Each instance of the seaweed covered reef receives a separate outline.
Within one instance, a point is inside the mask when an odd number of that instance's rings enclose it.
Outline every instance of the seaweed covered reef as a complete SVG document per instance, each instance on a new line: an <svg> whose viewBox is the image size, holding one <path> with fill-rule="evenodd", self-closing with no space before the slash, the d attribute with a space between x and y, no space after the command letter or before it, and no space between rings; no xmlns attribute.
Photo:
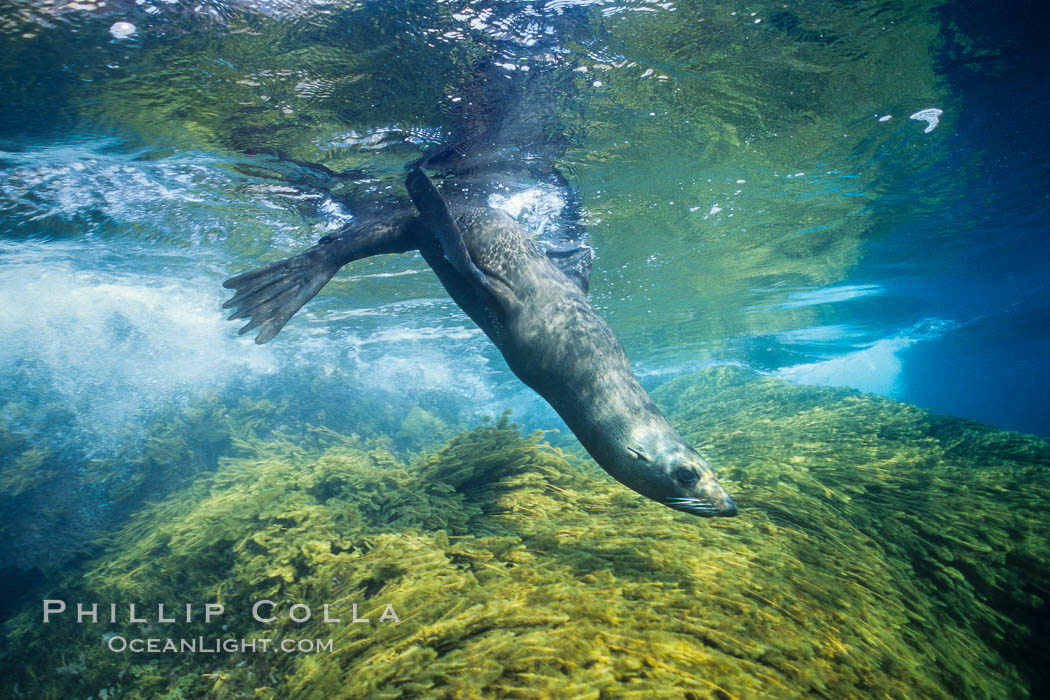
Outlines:
<svg viewBox="0 0 1050 700"><path fill-rule="evenodd" d="M352 379L309 368L284 370L281 383L266 381L237 382L223 390L126 417L106 431L82 419L90 413L56 388L56 380L42 363L22 361L0 379L0 384L15 389L0 401L0 601L0 620L42 581L56 577L68 562L98 551L92 541L99 532L115 529L147 501L158 500L216 469L221 457L233 454L242 442L302 438L315 424L359 438L369 448L381 447L405 458L438 445L455 433L461 407L454 398L435 392L409 407L404 398L372 389L363 394L359 388L348 402L346 385L357 386ZM309 403L294 399L309 394Z"/></svg>
<svg viewBox="0 0 1050 700"><path fill-rule="evenodd" d="M540 433L525 438L505 417L460 434L436 451L408 460L365 440L318 428L294 442L279 435L238 440L236 455L184 490L142 510L105 542L103 552L50 591L47 597L73 601L151 605L220 602L229 612L218 622L78 623L68 613L44 626L37 604L5 625L5 684L27 697L478 697L1022 697L1047 690L1041 659L1050 629L1044 602L1050 591L1050 443L846 390L792 386L733 368L718 368L672 381L654 393L675 424L709 456L743 508L738 519L704 520L658 507L617 484L586 460L546 445ZM111 636L331 639L331 653L134 654L106 649ZM254 600L274 600L275 621L258 623L249 613ZM313 617L297 624L285 613L295 603L310 605ZM326 624L319 612L329 603L343 621ZM349 622L353 603L370 623ZM389 604L400 621L378 622Z"/></svg>

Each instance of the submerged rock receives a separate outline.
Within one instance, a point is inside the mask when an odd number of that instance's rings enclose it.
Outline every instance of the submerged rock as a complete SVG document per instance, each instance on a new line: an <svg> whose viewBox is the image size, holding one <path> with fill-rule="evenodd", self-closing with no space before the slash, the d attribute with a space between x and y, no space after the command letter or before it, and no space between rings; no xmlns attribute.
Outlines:
<svg viewBox="0 0 1050 700"><path fill-rule="evenodd" d="M795 386L723 367L676 380L654 392L676 426L710 458L742 507L738 519L702 520L657 507L616 483L591 463L544 444L539 434L526 438L505 417L454 437L440 449L406 464L386 452L324 430L306 446L277 438L240 441L238 454L182 492L144 509L107 540L106 549L47 595L70 606L45 626L36 605L7 624L3 666L27 698L108 693L111 697L414 698L435 697L1021 697L1047 688L1039 648L1049 631L1044 600L1050 580L1050 443L846 390ZM322 640L321 652L119 653L109 650L114 638ZM100 603L100 623L75 622L74 603ZM175 624L157 620L158 602L178 611ZM126 604L137 600L147 623L130 622ZM223 604L224 614L205 622L204 604ZM117 623L108 623L110 602L121 604ZM73 660L79 673L57 674Z"/></svg>

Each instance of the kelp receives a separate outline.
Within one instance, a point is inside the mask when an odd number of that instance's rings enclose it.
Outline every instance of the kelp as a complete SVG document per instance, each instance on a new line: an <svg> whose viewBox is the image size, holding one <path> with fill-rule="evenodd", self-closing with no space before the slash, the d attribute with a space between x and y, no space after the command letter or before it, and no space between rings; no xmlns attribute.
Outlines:
<svg viewBox="0 0 1050 700"><path fill-rule="evenodd" d="M318 427L304 440L245 436L214 473L140 512L106 541L104 551L47 595L70 602L195 604L194 620L175 624L77 623L69 613L44 626L37 605L7 624L4 660L10 686L27 697L228 698L657 697L704 698L788 697L1017 698L1046 688L1038 649L1045 648L1050 557L1050 443L846 390L792 386L729 367L676 379L654 393L675 424L706 453L743 509L736 519L703 520L660 507L612 481L590 461L547 445L541 432L525 437L506 415L455 436L439 449L410 460L361 439ZM111 636L330 640L332 649L314 653L135 654L108 651ZM254 621L250 606L262 599L273 601L273 622ZM217 601L229 611L219 621L203 622L201 608ZM312 617L299 624L288 617L292 605L309 605ZM324 604L340 622L325 622ZM393 609L399 621L379 619Z"/></svg>
<svg viewBox="0 0 1050 700"><path fill-rule="evenodd" d="M54 561L64 561L79 547L71 542L77 533L87 532L95 524L93 506L99 498L101 490L84 477L91 464L75 428L75 416L67 402L61 401L51 387L52 379L46 367L31 361L17 361L0 379L0 383L17 388L0 397L0 537L5 544L0 550L0 576L5 594L0 602L0 613L5 615L17 588L13 579L32 578Z"/></svg>
<svg viewBox="0 0 1050 700"><path fill-rule="evenodd" d="M90 428L79 425L75 406L68 405L45 366L23 362L8 379L22 390L16 400L0 401L0 533L6 545L0 553L0 568L10 580L35 578L59 570L68 560L85 554L97 532L117 527L146 501L159 500L217 468L220 457L233 455L241 445L264 440L325 441L333 430L356 435L363 446L388 449L405 460L453 435L457 408L441 396L407 409L392 398L375 391L365 396L348 394L351 380L307 368L283 373L282 383L237 384L220 393L200 395L185 405L168 406L147 415L130 417L108 443ZM296 395L311 395L309 403L293 401ZM21 583L6 586L18 595Z"/></svg>

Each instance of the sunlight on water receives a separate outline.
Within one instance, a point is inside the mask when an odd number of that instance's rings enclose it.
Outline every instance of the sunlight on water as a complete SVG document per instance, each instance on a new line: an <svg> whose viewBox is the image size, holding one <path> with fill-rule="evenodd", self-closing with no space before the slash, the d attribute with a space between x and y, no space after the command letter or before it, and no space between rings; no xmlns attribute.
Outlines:
<svg viewBox="0 0 1050 700"><path fill-rule="evenodd" d="M240 174L238 168L254 167L259 175L269 175L267 160L232 161L194 152L161 157L141 149L128 149L111 140L85 139L75 147L47 145L28 152L0 152L0 162L7 167L0 182L0 211L14 223L13 233L21 237L110 236L162 242L178 246L207 248L224 242L258 246L267 243L291 249L346 224L353 217L331 195L308 182L289 182Z"/></svg>
<svg viewBox="0 0 1050 700"><path fill-rule="evenodd" d="M789 301L785 301L778 306L782 309L790 309L820 304L841 302L882 293L882 289L876 285L867 285L861 286L847 285L849 286L835 287L794 293L790 295Z"/></svg>

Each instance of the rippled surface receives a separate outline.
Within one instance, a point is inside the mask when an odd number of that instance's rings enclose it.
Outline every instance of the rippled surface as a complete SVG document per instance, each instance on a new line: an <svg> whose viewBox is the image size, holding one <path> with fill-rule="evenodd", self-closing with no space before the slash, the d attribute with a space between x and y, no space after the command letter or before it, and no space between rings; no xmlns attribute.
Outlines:
<svg viewBox="0 0 1050 700"><path fill-rule="evenodd" d="M711 363L741 363L794 381L853 386L1015 429L1050 434L1045 393L1047 246L1041 245L1047 206L1045 110L1028 71L1045 52L1017 12L992 20L967 3L808 3L803 7L676 2L133 2L7 2L0 23L4 45L0 203L3 279L3 362L40 361L69 387L94 385L101 407L146 392L157 402L213 389L246 372L266 374L288 362L324 363L392 381L396 392L445 391L476 403L467 413L508 405L552 418L509 374L496 353L450 301L420 259L408 255L354 263L268 349L251 347L218 322L219 282L229 274L302 248L355 218L355 210L401 196L403 165L450 138L469 67L487 57L508 72L545 69L572 85L543 114L566 139L557 165L578 193L596 259L591 292L645 377L664 376ZM542 195L527 189L499 203L535 229L547 215ZM204 358L185 377L165 364L167 355ZM909 116L940 109L937 121Z"/></svg>

